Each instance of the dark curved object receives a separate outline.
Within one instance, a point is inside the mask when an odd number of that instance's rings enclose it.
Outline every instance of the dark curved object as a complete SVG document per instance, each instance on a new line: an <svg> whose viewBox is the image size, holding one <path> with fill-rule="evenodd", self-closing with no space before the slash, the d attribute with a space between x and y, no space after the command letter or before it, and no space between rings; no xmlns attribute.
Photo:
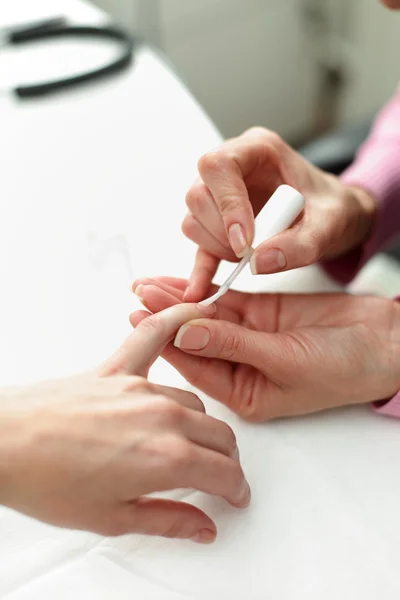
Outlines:
<svg viewBox="0 0 400 600"><path fill-rule="evenodd" d="M14 94L23 99L45 95L90 81L96 80L123 70L133 61L134 42L131 37L121 29L113 26L90 26L68 25L64 18L56 18L31 26L7 31L7 43L17 45L35 41L62 37L75 38L87 37L106 38L117 41L121 46L121 52L115 60L99 68L66 78L29 85L20 85L13 89Z"/></svg>

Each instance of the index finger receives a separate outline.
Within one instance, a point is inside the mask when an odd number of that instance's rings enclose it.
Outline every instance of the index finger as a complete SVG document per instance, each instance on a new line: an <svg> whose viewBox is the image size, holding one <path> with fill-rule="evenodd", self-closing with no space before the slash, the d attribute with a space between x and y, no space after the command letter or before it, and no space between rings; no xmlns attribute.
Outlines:
<svg viewBox="0 0 400 600"><path fill-rule="evenodd" d="M215 304L207 307L194 304L177 304L142 321L135 330L125 341L119 349L105 363L100 370L101 375L108 376L118 373L125 373L131 375L138 375L146 377L151 366L167 345L174 337L178 329L189 320L204 317L212 318L216 310Z"/></svg>
<svg viewBox="0 0 400 600"><path fill-rule="evenodd" d="M238 162L231 155L227 148L222 147L221 149L208 153L201 158L198 165L199 172L204 182L211 192L221 216L232 249L238 257L244 256L251 246L254 235L254 215L241 169Z"/></svg>
<svg viewBox="0 0 400 600"><path fill-rule="evenodd" d="M189 284L185 292L184 299L187 302L197 302L204 299L206 296L219 265L219 259L211 254L200 248L198 248L196 255L195 264L189 280Z"/></svg>

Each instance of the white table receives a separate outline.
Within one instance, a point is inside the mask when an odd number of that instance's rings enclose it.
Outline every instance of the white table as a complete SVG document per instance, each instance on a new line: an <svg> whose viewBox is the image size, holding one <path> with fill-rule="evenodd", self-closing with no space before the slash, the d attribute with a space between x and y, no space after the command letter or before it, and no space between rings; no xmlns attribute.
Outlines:
<svg viewBox="0 0 400 600"><path fill-rule="evenodd" d="M197 157L221 141L216 130L179 81L152 52L143 47L130 71L100 84L56 97L19 104L5 96L0 98L0 269L1 281L0 346L1 384L11 384L62 375L89 368L111 352L129 331L128 315L138 304L128 289L132 278L142 275L163 274L188 275L195 250L180 234L180 223L185 211L184 195L194 176ZM213 516L220 530L216 544L202 548L192 543L134 536L110 539L52 528L4 509L0 510L0 597L15 600L91 598L98 600L153 599L267 599L291 600L398 599L400 594L400 557L397 549L400 533L399 424L372 415L367 407L258 426L247 425L212 400L205 399L210 413L227 420L237 432L245 471L253 489L253 504L247 511L234 511L222 501L195 493L188 498ZM107 55L109 47L53 44L50 52L38 47L30 53L2 51L0 55L0 87L9 80L23 80L80 68ZM56 0L18 0L0 5L0 25L63 13L86 23L103 17L81 2ZM265 279L244 274L240 285L247 289L335 289L317 268ZM186 385L171 368L160 360L153 372L154 379L173 385Z"/></svg>

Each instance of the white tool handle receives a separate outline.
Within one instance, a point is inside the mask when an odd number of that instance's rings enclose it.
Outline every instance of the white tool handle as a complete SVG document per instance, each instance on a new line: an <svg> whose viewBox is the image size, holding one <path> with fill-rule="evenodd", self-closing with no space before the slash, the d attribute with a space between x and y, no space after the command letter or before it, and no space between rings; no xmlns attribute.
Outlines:
<svg viewBox="0 0 400 600"><path fill-rule="evenodd" d="M234 281L248 263L255 248L263 242L284 231L290 227L303 210L305 205L305 198L296 190L288 185L281 185L277 189L256 218L256 231L252 247L249 251L242 259L228 278L213 296L200 303L205 306L212 304L226 293Z"/></svg>

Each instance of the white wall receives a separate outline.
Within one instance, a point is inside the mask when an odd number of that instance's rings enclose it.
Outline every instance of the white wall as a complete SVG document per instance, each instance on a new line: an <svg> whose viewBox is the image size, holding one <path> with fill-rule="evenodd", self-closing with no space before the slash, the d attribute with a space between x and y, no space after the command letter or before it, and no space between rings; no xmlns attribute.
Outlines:
<svg viewBox="0 0 400 600"><path fill-rule="evenodd" d="M136 2L136 8L145 4L150 12L152 6L159 6L163 49L194 94L225 135L234 135L255 124L262 124L278 130L287 137L298 137L308 130L312 117L313 100L317 81L300 16L301 0L200 0L145 0ZM132 1L96 0L100 4L126 23L131 14Z"/></svg>
<svg viewBox="0 0 400 600"><path fill-rule="evenodd" d="M306 3L323 4L322 0L95 0L128 27L144 30L156 43L160 44L194 94L226 136L234 135L254 124L261 124L276 130L288 139L296 139L307 134L313 123L318 95L319 73L315 54L311 50L309 33L304 26L303 10ZM346 18L346 22L337 24L339 34L346 34L344 53L350 79L341 97L339 112L340 121L352 120L369 114L391 94L400 75L400 15L386 10L375 0L327 0L333 15L345 7L352 18Z"/></svg>
<svg viewBox="0 0 400 600"><path fill-rule="evenodd" d="M317 83L315 66L312 62L301 18L299 0L221 0L185 0L185 11L180 0L163 0L162 13L165 50L201 103L214 119L224 134L234 135L255 124L262 124L278 130L284 135L292 138L302 135L311 124L313 101Z"/></svg>
<svg viewBox="0 0 400 600"><path fill-rule="evenodd" d="M351 79L343 97L342 108L342 120L353 120L368 115L384 102L395 90L400 80L400 12L390 11L386 9L375 0L353 0L354 4L352 24L352 34L350 42L349 73Z"/></svg>

